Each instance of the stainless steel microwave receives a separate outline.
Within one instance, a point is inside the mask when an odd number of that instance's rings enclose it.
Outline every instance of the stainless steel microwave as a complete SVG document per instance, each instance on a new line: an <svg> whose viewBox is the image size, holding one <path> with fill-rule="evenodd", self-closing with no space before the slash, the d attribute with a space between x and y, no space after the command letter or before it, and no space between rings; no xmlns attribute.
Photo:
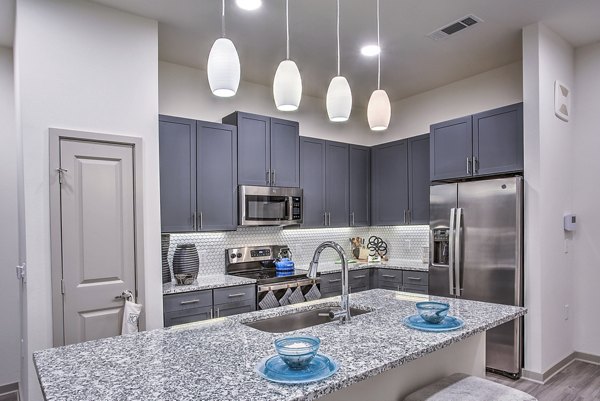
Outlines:
<svg viewBox="0 0 600 401"><path fill-rule="evenodd" d="M239 226L280 226L302 224L303 206L303 190L300 188L276 187L248 186L242 185L239 188Z"/></svg>

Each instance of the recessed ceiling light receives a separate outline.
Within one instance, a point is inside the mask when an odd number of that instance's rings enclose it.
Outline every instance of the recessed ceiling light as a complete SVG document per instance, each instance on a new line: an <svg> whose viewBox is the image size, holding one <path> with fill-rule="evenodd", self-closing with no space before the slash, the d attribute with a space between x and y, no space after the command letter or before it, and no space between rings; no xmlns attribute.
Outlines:
<svg viewBox="0 0 600 401"><path fill-rule="evenodd" d="M366 45L361 48L361 53L362 55L370 57L378 55L380 53L380 49L378 45Z"/></svg>
<svg viewBox="0 0 600 401"><path fill-rule="evenodd" d="M253 11L261 7L262 5L262 0L236 0L236 2L237 6L245 10Z"/></svg>

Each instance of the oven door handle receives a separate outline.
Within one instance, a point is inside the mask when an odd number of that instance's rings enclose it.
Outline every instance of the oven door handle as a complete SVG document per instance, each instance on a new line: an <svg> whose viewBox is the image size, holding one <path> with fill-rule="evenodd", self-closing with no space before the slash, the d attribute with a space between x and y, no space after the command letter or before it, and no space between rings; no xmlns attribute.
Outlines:
<svg viewBox="0 0 600 401"><path fill-rule="evenodd" d="M317 279L310 279L294 281L278 283L275 283L271 285L258 285L258 293L262 293L270 291L276 291L281 289L294 288L307 285L313 284L317 284L321 281L318 277Z"/></svg>

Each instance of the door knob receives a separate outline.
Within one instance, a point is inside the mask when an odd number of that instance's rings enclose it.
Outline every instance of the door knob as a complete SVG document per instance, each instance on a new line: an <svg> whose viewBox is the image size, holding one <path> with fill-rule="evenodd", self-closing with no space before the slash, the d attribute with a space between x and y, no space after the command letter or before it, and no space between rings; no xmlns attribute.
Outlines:
<svg viewBox="0 0 600 401"><path fill-rule="evenodd" d="M133 300L133 294L131 290L124 290L120 295L116 296L115 295L115 299L132 300Z"/></svg>

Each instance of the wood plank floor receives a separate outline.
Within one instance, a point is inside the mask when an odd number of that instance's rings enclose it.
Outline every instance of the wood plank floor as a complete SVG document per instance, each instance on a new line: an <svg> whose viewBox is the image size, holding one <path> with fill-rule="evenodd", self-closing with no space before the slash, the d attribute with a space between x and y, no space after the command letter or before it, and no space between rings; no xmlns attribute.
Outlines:
<svg viewBox="0 0 600 401"><path fill-rule="evenodd" d="M496 382L518 389L534 396L540 401L600 401L600 365L593 364L579 361L575 361L554 376L544 384L541 384L523 379L515 381L499 376L488 373L487 378Z"/></svg>

